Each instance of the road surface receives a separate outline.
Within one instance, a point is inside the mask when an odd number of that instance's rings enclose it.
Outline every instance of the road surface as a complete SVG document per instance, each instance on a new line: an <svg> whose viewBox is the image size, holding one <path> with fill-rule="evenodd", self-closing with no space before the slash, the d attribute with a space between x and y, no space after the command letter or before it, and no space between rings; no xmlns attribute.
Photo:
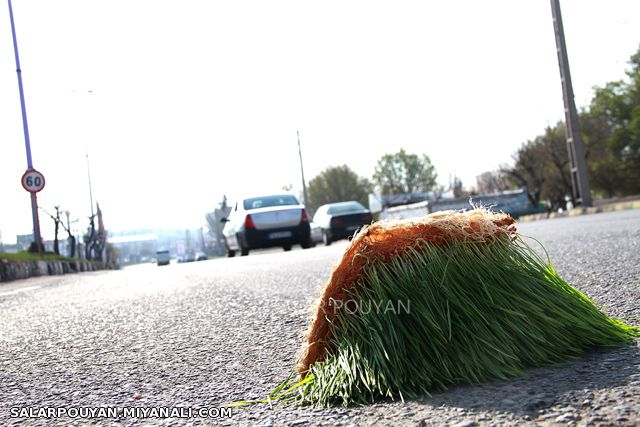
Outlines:
<svg viewBox="0 0 640 427"><path fill-rule="evenodd" d="M318 409L263 404L233 409L232 418L169 418L28 419L11 417L11 408L128 407L170 407L215 408L233 401L262 398L291 371L309 313L308 308L347 244L342 242L307 250L253 252L249 256L159 267L149 264L115 271L40 278L0 285L0 425L149 425L211 425L411 425L570 424L640 425L640 350L637 345L623 349L594 351L564 367L529 369L527 377L488 383L481 386L459 386L429 398L405 402L385 402L365 407ZM543 241L559 274L595 300L608 314L640 325L640 210L534 222L520 225L521 232Z"/></svg>

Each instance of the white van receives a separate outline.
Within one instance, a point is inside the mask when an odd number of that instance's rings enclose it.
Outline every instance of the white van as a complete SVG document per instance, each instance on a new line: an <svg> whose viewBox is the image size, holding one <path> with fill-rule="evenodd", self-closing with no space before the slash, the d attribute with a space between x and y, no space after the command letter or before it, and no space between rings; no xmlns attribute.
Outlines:
<svg viewBox="0 0 640 427"><path fill-rule="evenodd" d="M158 266L167 265L170 263L170 252L167 250L158 250L156 253L157 264Z"/></svg>

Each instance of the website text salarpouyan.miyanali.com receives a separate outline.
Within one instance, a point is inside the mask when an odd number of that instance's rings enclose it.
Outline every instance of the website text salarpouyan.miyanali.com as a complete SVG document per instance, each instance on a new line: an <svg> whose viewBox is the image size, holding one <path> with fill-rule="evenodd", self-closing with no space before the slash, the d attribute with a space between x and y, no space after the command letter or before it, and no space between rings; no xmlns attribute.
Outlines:
<svg viewBox="0 0 640 427"><path fill-rule="evenodd" d="M82 406L76 407L20 407L16 406L10 408L9 414L11 418L61 418L84 419L107 418L119 419L126 418L135 418L139 419L150 418L232 418L232 408L228 407L203 407L199 408L189 407L141 407L137 406L123 407L113 407L109 406L97 407Z"/></svg>

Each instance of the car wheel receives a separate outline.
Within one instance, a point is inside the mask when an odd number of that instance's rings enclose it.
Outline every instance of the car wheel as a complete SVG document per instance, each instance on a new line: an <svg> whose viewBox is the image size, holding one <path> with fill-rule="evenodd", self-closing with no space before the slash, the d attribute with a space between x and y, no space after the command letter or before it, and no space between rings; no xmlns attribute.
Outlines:
<svg viewBox="0 0 640 427"><path fill-rule="evenodd" d="M283 248L284 251L291 251L292 247L292 245L288 244L289 245L284 245Z"/></svg>
<svg viewBox="0 0 640 427"><path fill-rule="evenodd" d="M228 250L228 252L227 256L231 258L231 257L235 257L235 252L237 251L233 250Z"/></svg>
<svg viewBox="0 0 640 427"><path fill-rule="evenodd" d="M327 230L323 230L322 233L323 243L327 246L331 245L332 241L328 231Z"/></svg>
<svg viewBox="0 0 640 427"><path fill-rule="evenodd" d="M249 248L245 247L242 240L241 236L238 233L237 238L238 246L240 249L241 256L247 256L249 253Z"/></svg>
<svg viewBox="0 0 640 427"><path fill-rule="evenodd" d="M313 245L313 243L310 236L309 238L301 243L302 250L303 249L307 249L312 247Z"/></svg>

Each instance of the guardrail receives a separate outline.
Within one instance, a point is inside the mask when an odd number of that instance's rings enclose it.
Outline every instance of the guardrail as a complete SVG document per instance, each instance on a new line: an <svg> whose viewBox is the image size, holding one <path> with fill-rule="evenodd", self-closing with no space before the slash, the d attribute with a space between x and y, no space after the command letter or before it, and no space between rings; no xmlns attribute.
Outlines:
<svg viewBox="0 0 640 427"><path fill-rule="evenodd" d="M89 261L68 261L46 260L32 260L18 261L14 260L0 259L0 282L6 282L33 277L52 275L58 275L101 270L113 268L103 262Z"/></svg>

